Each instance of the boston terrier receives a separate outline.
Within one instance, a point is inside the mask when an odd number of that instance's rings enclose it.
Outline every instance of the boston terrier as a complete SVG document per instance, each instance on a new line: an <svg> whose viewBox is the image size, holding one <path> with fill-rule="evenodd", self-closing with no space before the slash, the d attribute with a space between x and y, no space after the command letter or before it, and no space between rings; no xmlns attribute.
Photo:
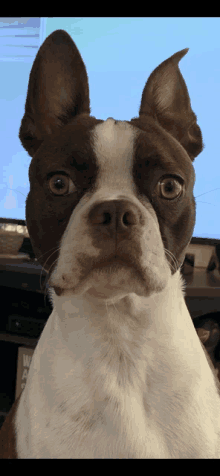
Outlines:
<svg viewBox="0 0 220 476"><path fill-rule="evenodd" d="M25 387L6 419L1 431L1 458L220 458L220 407L219 384L212 365L198 337L184 300L184 283L180 270L195 225L195 202L193 191L195 176L193 161L203 149L202 135L190 103L189 94L178 64L189 49L184 49L174 54L155 69L144 87L138 117L122 121L111 119L99 120L91 115L87 72L77 47L65 31L57 30L47 37L38 52L30 74L25 111L21 124L19 136L24 147L32 158L29 170L30 190L26 202L26 221L34 252L39 262L48 272L50 298L53 308L34 353Z"/></svg>

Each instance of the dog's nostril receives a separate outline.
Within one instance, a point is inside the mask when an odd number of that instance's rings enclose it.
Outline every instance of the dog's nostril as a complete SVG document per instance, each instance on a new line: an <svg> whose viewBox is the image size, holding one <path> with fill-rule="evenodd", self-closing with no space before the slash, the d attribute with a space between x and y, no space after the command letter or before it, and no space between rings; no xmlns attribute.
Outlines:
<svg viewBox="0 0 220 476"><path fill-rule="evenodd" d="M110 223L112 218L111 219L111 214L107 212L104 212L104 217L103 224L108 224Z"/></svg>
<svg viewBox="0 0 220 476"><path fill-rule="evenodd" d="M127 226L130 225L135 224L135 217L132 213L128 212L125 212L123 215L122 219L122 223Z"/></svg>
<svg viewBox="0 0 220 476"><path fill-rule="evenodd" d="M118 217L118 221L117 218L116 216L116 223L119 222L118 223L123 225L128 226L132 224L135 224L135 217L132 216L132 213L128 212L126 212L121 215L121 216ZM106 225L110 224L111 223L113 218L110 212L104 212L103 217L103 224Z"/></svg>
<svg viewBox="0 0 220 476"><path fill-rule="evenodd" d="M98 203L91 208L88 215L88 220L91 225L103 225L107 228L112 227L117 227L126 228L137 224L142 225L143 220L139 208L133 203L127 200L111 200Z"/></svg>

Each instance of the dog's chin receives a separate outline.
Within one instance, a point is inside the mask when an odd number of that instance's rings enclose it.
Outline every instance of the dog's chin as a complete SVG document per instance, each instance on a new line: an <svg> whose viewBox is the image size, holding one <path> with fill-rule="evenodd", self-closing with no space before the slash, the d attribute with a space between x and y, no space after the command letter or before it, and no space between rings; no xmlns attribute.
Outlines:
<svg viewBox="0 0 220 476"><path fill-rule="evenodd" d="M64 289L54 286L54 290L58 296L63 295L84 295L85 298L114 303L128 295L134 293L142 297L147 297L155 293L161 292L166 286L170 273L168 268L158 269L152 269L152 267L140 270L133 267L118 263L113 263L105 266L93 268L85 278L80 280L76 286L72 288Z"/></svg>

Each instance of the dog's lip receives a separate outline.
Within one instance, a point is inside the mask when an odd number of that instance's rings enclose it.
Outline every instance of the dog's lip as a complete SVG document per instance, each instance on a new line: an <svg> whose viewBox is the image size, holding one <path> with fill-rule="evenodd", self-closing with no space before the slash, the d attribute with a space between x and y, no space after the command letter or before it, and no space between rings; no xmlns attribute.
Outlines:
<svg viewBox="0 0 220 476"><path fill-rule="evenodd" d="M131 260L127 260L117 256L116 256L103 260L98 261L98 262L93 264L88 274L92 272L92 271L96 269L109 268L117 266L121 266L134 267L134 266L131 262ZM57 295L60 296L65 290L68 291L68 289L73 289L68 287L66 287L52 286Z"/></svg>
<svg viewBox="0 0 220 476"><path fill-rule="evenodd" d="M109 267L116 265L121 265L132 266L131 262L128 261L124 259L120 258L116 256L116 257L109 258L105 260L102 260L98 262L93 264L91 268L91 272L94 269Z"/></svg>

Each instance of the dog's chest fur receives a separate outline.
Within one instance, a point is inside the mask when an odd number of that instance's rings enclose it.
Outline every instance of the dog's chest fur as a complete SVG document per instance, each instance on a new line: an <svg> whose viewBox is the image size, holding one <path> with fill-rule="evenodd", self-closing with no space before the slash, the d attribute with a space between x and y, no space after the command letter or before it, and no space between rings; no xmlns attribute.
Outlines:
<svg viewBox="0 0 220 476"><path fill-rule="evenodd" d="M175 285L171 283L171 289L158 299L148 300L148 311L143 306L143 302L136 297L136 319L124 309L117 310L117 305L93 311L85 301L74 300L74 305L65 297L54 296L55 309L46 326L33 358L29 376L32 385L24 390L16 420L19 457L62 458L190 458L218 457L213 445L218 433L216 413L220 408L216 408L216 396L212 394L213 379L205 355L201 353L200 344L181 298L182 294L180 276L175 276Z"/></svg>

